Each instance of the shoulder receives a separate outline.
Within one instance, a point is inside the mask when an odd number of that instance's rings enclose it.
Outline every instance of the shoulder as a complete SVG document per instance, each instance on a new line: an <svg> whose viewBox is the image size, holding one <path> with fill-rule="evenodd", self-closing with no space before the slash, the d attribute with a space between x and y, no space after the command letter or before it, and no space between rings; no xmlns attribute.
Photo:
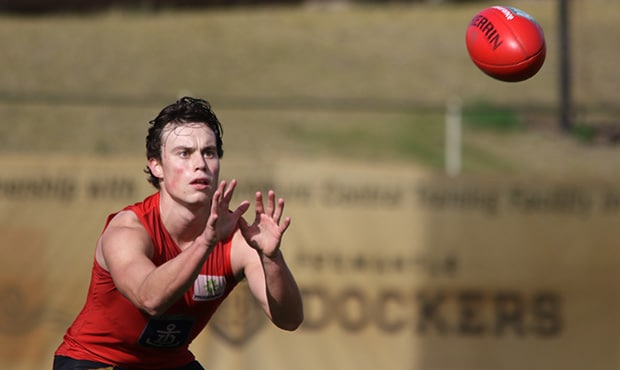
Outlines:
<svg viewBox="0 0 620 370"><path fill-rule="evenodd" d="M137 214L132 210L125 209L117 213L110 218L105 229L103 233L115 232L119 230L126 229L133 230L137 232L141 230L146 231L139 218Z"/></svg>
<svg viewBox="0 0 620 370"><path fill-rule="evenodd" d="M150 236L142 224L139 218L133 211L128 210L124 210L112 216L97 242L96 254L97 260L107 271L106 257L119 254L133 253L137 253L149 255L152 254L152 244Z"/></svg>

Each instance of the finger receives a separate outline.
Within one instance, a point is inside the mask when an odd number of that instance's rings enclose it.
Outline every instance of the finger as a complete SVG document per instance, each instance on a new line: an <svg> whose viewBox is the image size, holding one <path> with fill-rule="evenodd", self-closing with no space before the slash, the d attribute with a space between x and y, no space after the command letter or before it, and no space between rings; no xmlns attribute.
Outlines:
<svg viewBox="0 0 620 370"><path fill-rule="evenodd" d="M227 189L225 190L223 198L226 203L229 204L232 199L234 191L235 188L237 183L236 179L232 179Z"/></svg>
<svg viewBox="0 0 620 370"><path fill-rule="evenodd" d="M286 217L282 223L280 224L279 228L281 235L287 230L290 225L291 221L291 219L290 217Z"/></svg>
<svg viewBox="0 0 620 370"><path fill-rule="evenodd" d="M273 216L273 218L278 225L280 222L281 217L283 213L284 206L284 202L283 198L279 198L277 203L277 207L275 209Z"/></svg>
<svg viewBox="0 0 620 370"><path fill-rule="evenodd" d="M266 214L271 217L275 216L274 215L275 203L275 193L273 190L269 190L268 193L267 205Z"/></svg>
<svg viewBox="0 0 620 370"><path fill-rule="evenodd" d="M226 187L226 182L227 181L223 180L218 184L218 186L216 190L213 195L213 199L215 197L215 193L219 191L220 197L222 193L223 195Z"/></svg>
<svg viewBox="0 0 620 370"><path fill-rule="evenodd" d="M242 217L238 222L239 228L240 231L247 244L256 249L256 244L253 240L253 239L256 234L256 230L253 229L254 225L250 225L245 218Z"/></svg>
<svg viewBox="0 0 620 370"><path fill-rule="evenodd" d="M208 219L207 222L207 228L214 230L215 230L217 226L217 222L219 217L217 214L211 214Z"/></svg>
<svg viewBox="0 0 620 370"><path fill-rule="evenodd" d="M239 220L238 224L240 229L243 235L246 231L249 227L249 226L246 220L242 217Z"/></svg>
<svg viewBox="0 0 620 370"><path fill-rule="evenodd" d="M255 197L255 206L257 218L261 213L262 215L264 212L264 207L262 193L260 192L256 192Z"/></svg>
<svg viewBox="0 0 620 370"><path fill-rule="evenodd" d="M250 202L248 201L242 201L244 202L240 203L236 210L233 213L233 217L238 218L242 216L249 208L250 206Z"/></svg>
<svg viewBox="0 0 620 370"><path fill-rule="evenodd" d="M211 205L211 209L210 216L208 220L208 226L214 228L218 217L218 210L219 204L221 200L221 193L219 189L218 188L213 195Z"/></svg>
<svg viewBox="0 0 620 370"><path fill-rule="evenodd" d="M221 199L221 190L218 188L213 194L211 202L211 213L217 213L217 210L219 206Z"/></svg>

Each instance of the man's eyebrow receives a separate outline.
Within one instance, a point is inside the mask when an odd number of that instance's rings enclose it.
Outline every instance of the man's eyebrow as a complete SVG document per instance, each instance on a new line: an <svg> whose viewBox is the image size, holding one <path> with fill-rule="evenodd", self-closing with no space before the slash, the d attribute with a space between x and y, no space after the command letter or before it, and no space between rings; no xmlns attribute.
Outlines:
<svg viewBox="0 0 620 370"><path fill-rule="evenodd" d="M193 150L193 147L184 145L177 145L171 148L172 151L187 150Z"/></svg>

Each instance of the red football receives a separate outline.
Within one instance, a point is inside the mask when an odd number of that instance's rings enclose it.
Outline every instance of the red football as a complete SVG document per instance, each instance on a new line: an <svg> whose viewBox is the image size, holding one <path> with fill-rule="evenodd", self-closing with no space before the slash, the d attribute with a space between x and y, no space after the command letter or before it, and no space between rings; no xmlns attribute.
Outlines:
<svg viewBox="0 0 620 370"><path fill-rule="evenodd" d="M509 82L516 82L528 79L536 74L543 65L546 54L546 45L542 28L533 17L521 10L512 7L494 6L485 9L476 14L468 25L466 33L466 43L468 52L475 65L488 75L499 80Z"/></svg>

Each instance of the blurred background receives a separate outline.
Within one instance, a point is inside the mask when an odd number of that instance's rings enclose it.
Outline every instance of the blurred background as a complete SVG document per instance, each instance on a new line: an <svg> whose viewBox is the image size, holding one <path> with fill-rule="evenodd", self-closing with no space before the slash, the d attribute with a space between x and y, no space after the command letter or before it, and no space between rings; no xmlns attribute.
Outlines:
<svg viewBox="0 0 620 370"><path fill-rule="evenodd" d="M107 215L154 192L145 179L144 143L149 120L180 96L189 95L209 99L224 127L223 177L239 179L238 199L272 187L285 198L293 221L283 248L304 295L306 322L296 333L283 333L269 325L240 288L191 347L207 369L392 369L396 370L581 369L620 369L620 324L618 226L620 219L620 155L620 105L617 37L620 33L618 0L508 0L500 5L519 7L537 19L546 34L547 62L536 76L521 83L503 83L485 76L470 60L464 43L467 24L478 11L497 3L486 1L370 1L336 0L274 1L124 0L91 1L1 0L0 5L0 239L0 367L7 369L48 369L62 336L84 302L95 243Z"/></svg>

